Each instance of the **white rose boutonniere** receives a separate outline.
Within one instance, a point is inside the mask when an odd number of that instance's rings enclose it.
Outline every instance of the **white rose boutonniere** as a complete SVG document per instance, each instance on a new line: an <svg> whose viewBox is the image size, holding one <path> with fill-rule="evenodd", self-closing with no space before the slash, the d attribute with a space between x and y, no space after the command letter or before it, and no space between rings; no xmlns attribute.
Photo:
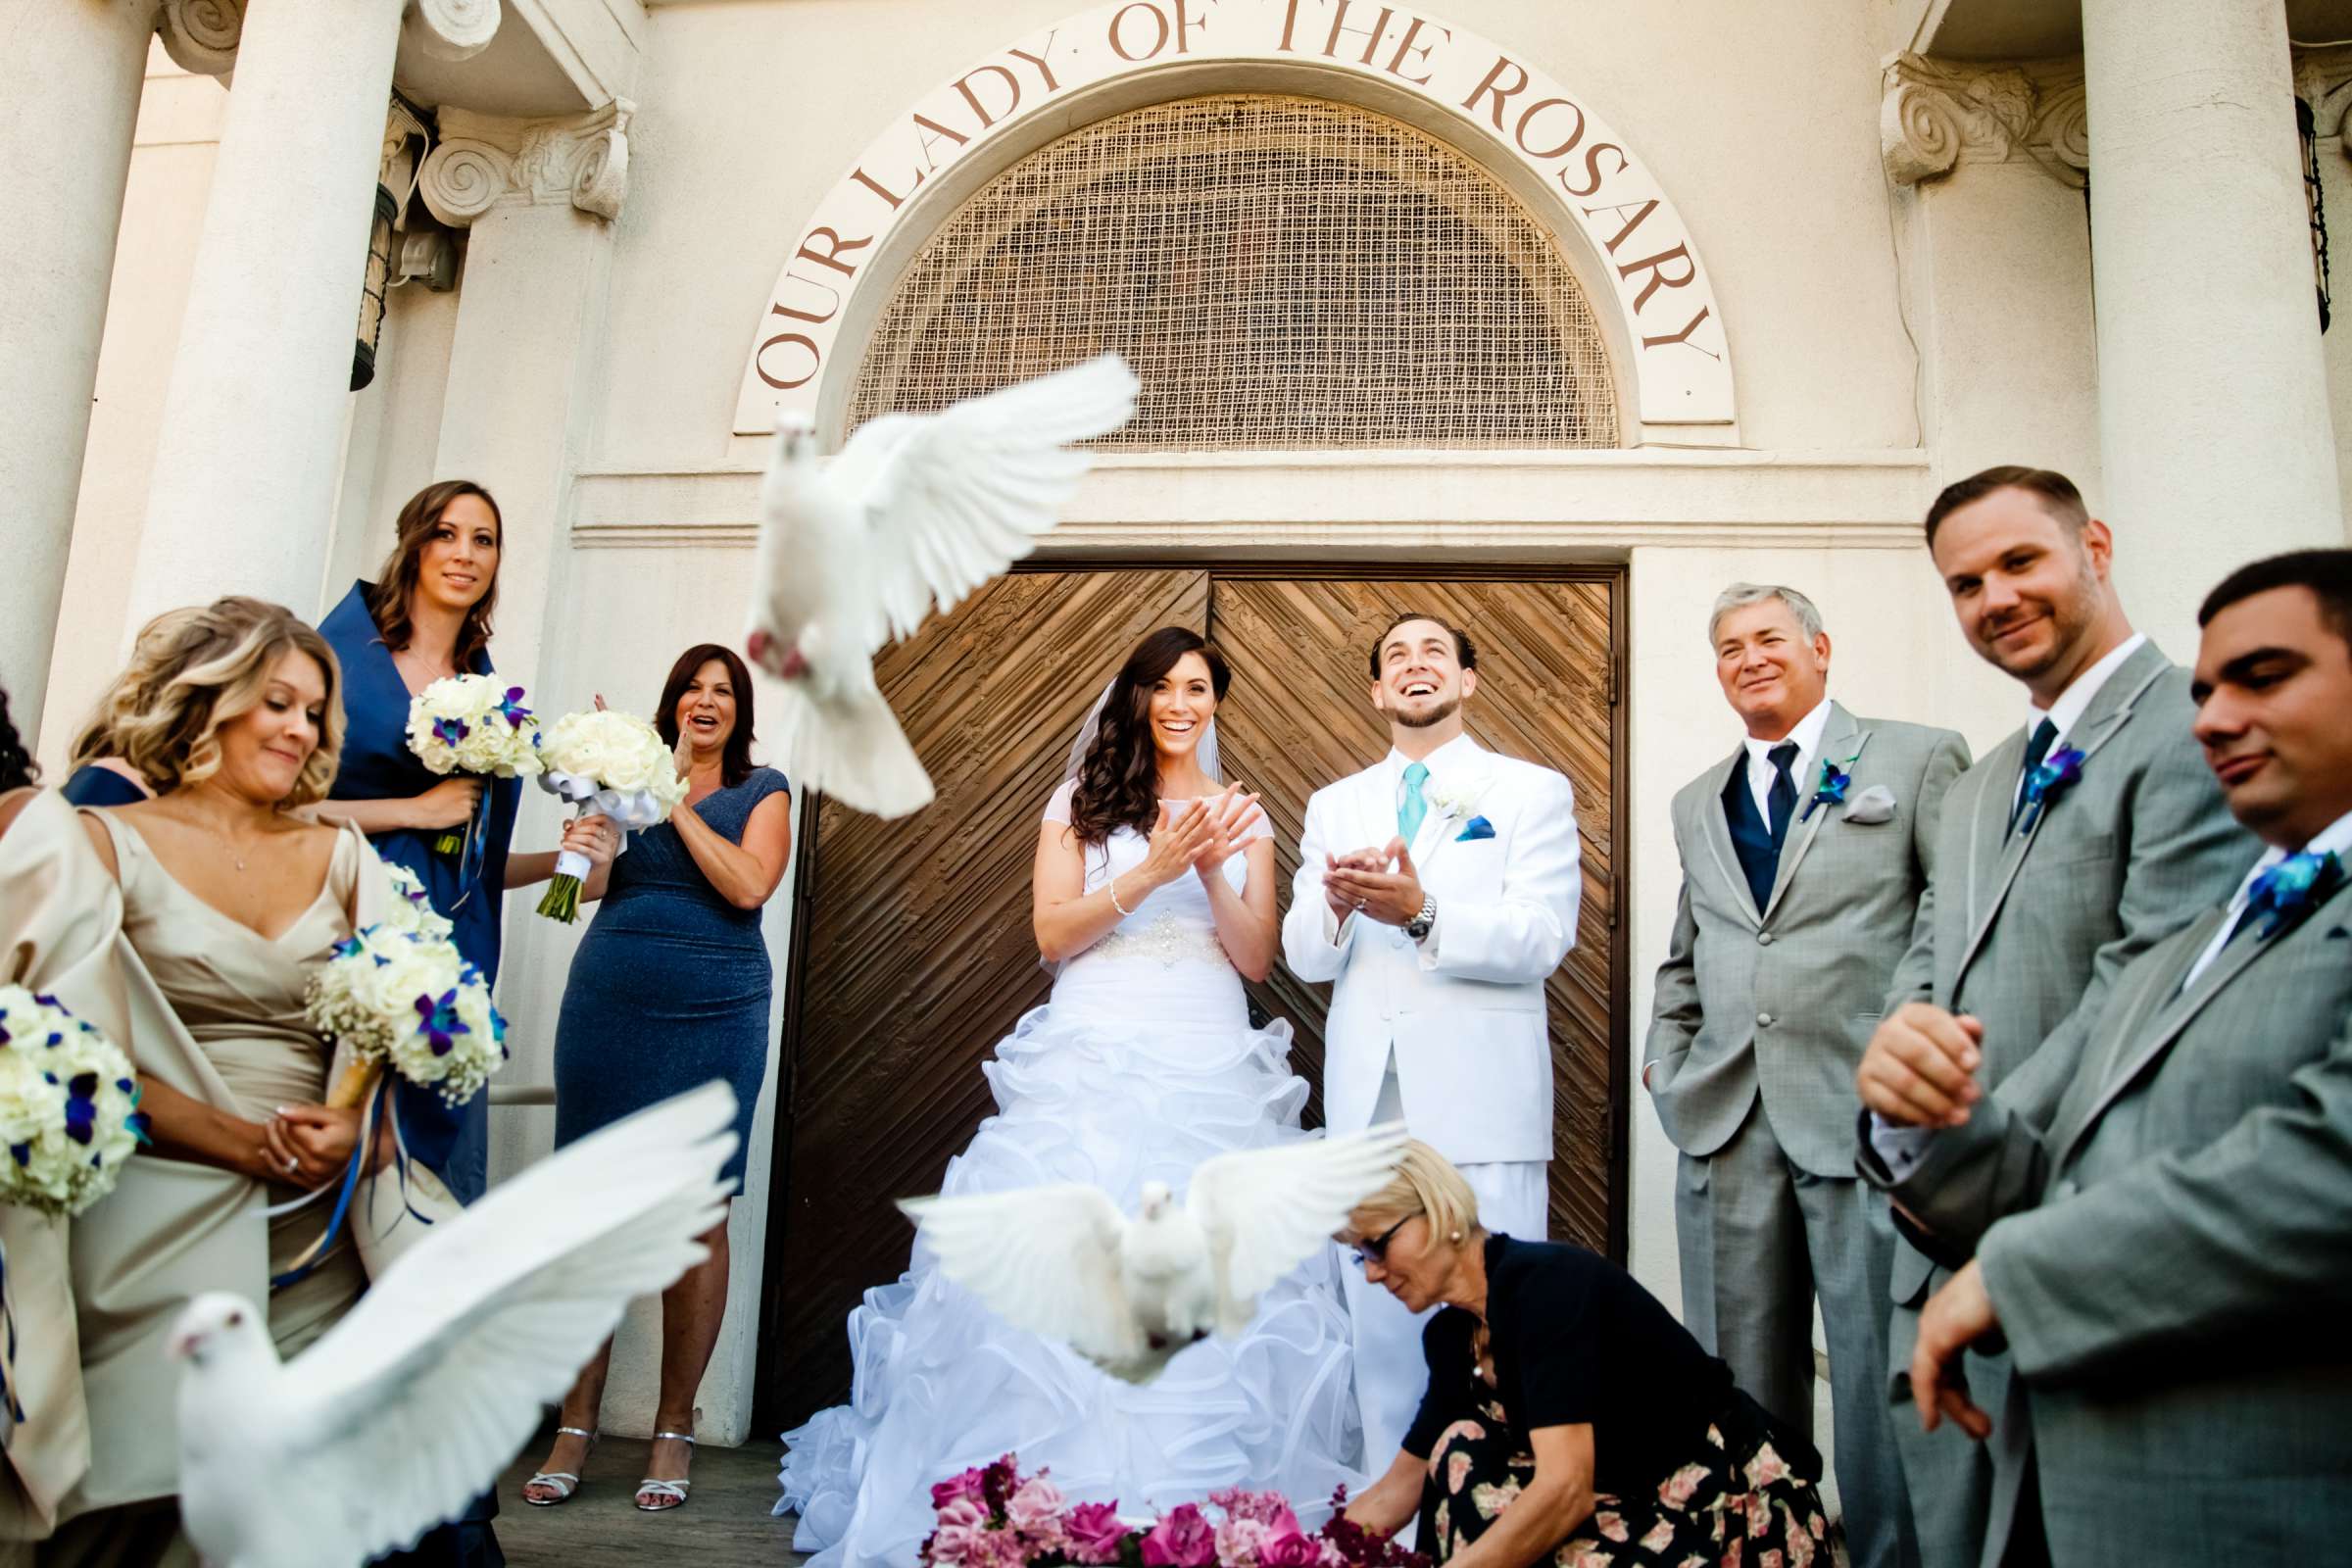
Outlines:
<svg viewBox="0 0 2352 1568"><path fill-rule="evenodd" d="M1425 797L1432 808L1449 818L1458 819L1474 814L1489 786L1489 780L1482 778L1451 780L1427 790Z"/></svg>

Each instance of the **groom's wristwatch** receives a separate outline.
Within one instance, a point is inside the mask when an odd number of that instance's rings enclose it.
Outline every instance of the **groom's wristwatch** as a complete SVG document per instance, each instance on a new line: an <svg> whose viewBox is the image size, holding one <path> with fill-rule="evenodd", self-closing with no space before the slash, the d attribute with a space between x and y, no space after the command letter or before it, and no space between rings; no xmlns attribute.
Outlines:
<svg viewBox="0 0 2352 1568"><path fill-rule="evenodd" d="M1425 892L1424 900L1418 912L1403 927L1404 933L1416 943L1424 941L1433 927L1438 912L1434 896Z"/></svg>

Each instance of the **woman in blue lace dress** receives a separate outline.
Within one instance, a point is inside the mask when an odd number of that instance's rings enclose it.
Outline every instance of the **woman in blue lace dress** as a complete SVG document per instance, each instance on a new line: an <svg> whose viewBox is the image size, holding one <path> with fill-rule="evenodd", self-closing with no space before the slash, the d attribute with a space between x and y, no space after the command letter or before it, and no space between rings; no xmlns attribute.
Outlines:
<svg viewBox="0 0 2352 1568"><path fill-rule="evenodd" d="M655 722L690 784L686 802L667 822L633 835L625 853L583 884L582 898L599 900L597 914L572 962L559 1021L556 1057L558 1148L710 1078L725 1078L736 1093L738 1148L724 1174L741 1190L752 1119L764 1078L772 1009L771 965L761 933L762 909L782 878L790 853L790 787L781 772L753 764L754 710L750 674L737 654L706 643L682 654L664 684ZM687 1499L694 1400L721 1325L727 1289L728 1244L724 1220L704 1237L710 1255L662 1295L662 1360L655 1441L635 1503L648 1513L679 1506ZM570 1498L593 1439L609 1363L609 1342L564 1401L557 1438L543 1469L522 1489L525 1501L546 1507Z"/></svg>

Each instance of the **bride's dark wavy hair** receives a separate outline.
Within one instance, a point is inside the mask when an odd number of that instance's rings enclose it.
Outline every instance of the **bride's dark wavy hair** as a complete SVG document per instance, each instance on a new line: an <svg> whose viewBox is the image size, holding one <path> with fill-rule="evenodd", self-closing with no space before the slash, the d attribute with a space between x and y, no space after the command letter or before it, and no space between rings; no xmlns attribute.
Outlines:
<svg viewBox="0 0 2352 1568"><path fill-rule="evenodd" d="M1081 762L1071 805L1071 828L1082 843L1101 844L1121 825L1148 834L1156 823L1159 801L1157 756L1148 715L1153 687L1188 654L1199 654L1207 665L1215 698L1222 704L1230 683L1230 668L1221 655L1201 636L1186 627L1168 626L1148 634L1128 656L1103 703L1098 732Z"/></svg>

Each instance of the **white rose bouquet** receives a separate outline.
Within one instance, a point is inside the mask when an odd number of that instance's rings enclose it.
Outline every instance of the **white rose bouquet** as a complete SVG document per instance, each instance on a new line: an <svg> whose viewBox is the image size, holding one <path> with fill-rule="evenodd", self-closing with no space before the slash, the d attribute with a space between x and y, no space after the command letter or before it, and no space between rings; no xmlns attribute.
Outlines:
<svg viewBox="0 0 2352 1568"><path fill-rule="evenodd" d="M385 868L398 901L384 922L399 930L418 932L430 940L445 941L452 938L453 923L434 909L422 881L408 866L387 862Z"/></svg>
<svg viewBox="0 0 2352 1568"><path fill-rule="evenodd" d="M492 1004L489 985L445 935L436 935L422 924L404 929L411 914L366 926L340 946L310 981L306 1011L311 1025L351 1052L353 1058L326 1102L337 1109L362 1105L387 1066L411 1084L434 1088L453 1105L467 1102L506 1060L505 1021ZM446 927L426 902L421 914Z"/></svg>
<svg viewBox="0 0 2352 1568"><path fill-rule="evenodd" d="M539 726L530 709L523 705L524 689L485 675L466 673L435 680L412 699L407 729L409 749L436 775L459 773L507 778L531 776L539 773ZM487 792L465 835L447 831L435 843L439 854L461 853L480 826L487 807Z"/></svg>
<svg viewBox="0 0 2352 1568"><path fill-rule="evenodd" d="M687 782L680 774L674 755L650 722L616 710L602 709L566 714L550 727L541 750L540 786L576 807L575 817L600 812L624 829L639 830L663 821L686 798ZM568 851L560 853L550 889L538 906L539 913L567 922L575 920L580 890L591 866L586 858Z"/></svg>
<svg viewBox="0 0 2352 1568"><path fill-rule="evenodd" d="M0 1201L64 1216L77 1215L114 1190L123 1163L147 1138L147 1117L137 1110L138 1091L134 1070L123 1053L105 1035L50 998L12 984L0 987Z"/></svg>

